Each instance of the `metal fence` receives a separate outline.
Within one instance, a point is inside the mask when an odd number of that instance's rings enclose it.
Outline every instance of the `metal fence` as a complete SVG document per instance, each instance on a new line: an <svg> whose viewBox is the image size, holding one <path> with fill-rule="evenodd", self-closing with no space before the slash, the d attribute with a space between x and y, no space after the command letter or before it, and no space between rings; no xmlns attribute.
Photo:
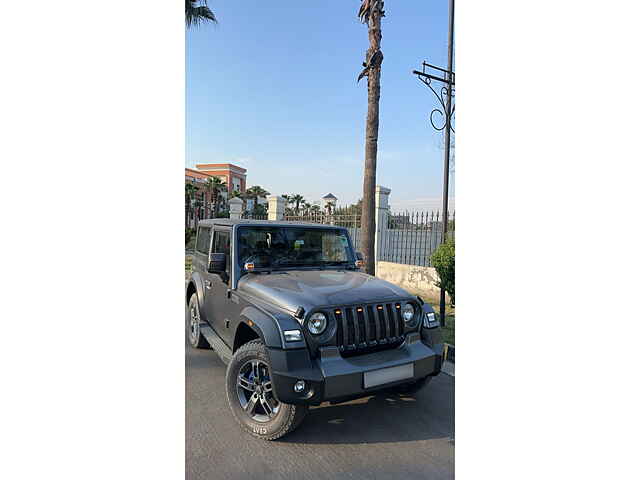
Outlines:
<svg viewBox="0 0 640 480"><path fill-rule="evenodd" d="M435 212L414 212L392 213L388 215L386 228L381 228L378 260L404 264L423 266L431 266L431 255L443 241L443 219L439 211ZM447 238L455 239L455 211L449 215Z"/></svg>
<svg viewBox="0 0 640 480"><path fill-rule="evenodd" d="M263 220L268 220L268 215L266 214L255 214L249 211L245 211L242 215L241 217L242 219Z"/></svg>
<svg viewBox="0 0 640 480"><path fill-rule="evenodd" d="M381 237L377 240L378 247L378 260L420 266L431 266L431 255L443 240L443 223L442 216L439 211L432 212L412 212L388 213L386 224L379 226L377 234ZM342 210L338 209L332 214L323 213L302 215L286 215L284 220L316 223L346 227L349 231L353 243L356 250L360 250L361 236L361 215L357 213L345 213L346 209ZM455 212L451 212L449 216L447 238L455 239Z"/></svg>

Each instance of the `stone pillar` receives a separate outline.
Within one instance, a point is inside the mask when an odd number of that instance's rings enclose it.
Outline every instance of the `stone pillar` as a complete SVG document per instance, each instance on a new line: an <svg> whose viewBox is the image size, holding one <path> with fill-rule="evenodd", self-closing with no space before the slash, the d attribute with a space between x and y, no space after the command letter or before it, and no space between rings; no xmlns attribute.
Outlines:
<svg viewBox="0 0 640 480"><path fill-rule="evenodd" d="M375 192L376 222L375 247L375 258L376 262L380 260L383 246L388 230L388 219L390 214L389 203L389 195L391 191L390 189L377 184Z"/></svg>
<svg viewBox="0 0 640 480"><path fill-rule="evenodd" d="M280 221L284 219L285 201L283 197L278 196L274 195L267 196L268 204L268 220L273 221Z"/></svg>
<svg viewBox="0 0 640 480"><path fill-rule="evenodd" d="M242 199L237 197L233 197L228 201L229 205L230 219L240 219L242 216L242 209L243 203Z"/></svg>

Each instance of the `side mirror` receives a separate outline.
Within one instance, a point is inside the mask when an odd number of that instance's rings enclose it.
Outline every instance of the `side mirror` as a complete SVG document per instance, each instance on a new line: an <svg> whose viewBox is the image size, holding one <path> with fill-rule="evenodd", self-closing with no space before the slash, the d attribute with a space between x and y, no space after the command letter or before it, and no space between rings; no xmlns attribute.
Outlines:
<svg viewBox="0 0 640 480"><path fill-rule="evenodd" d="M360 252L355 252L356 260L358 260L363 261L364 259L363 254Z"/></svg>
<svg viewBox="0 0 640 480"><path fill-rule="evenodd" d="M355 253L356 259L356 263L355 261L356 268L363 268L364 266L364 258L361 252L357 252Z"/></svg>
<svg viewBox="0 0 640 480"><path fill-rule="evenodd" d="M226 268L226 253L211 253L209 256L208 269L207 269L209 273L221 273L225 272Z"/></svg>

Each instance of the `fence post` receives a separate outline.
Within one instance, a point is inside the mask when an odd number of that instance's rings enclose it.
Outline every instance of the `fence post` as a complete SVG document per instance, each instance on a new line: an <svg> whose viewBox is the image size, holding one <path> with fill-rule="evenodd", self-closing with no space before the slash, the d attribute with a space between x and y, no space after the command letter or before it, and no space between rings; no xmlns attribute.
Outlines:
<svg viewBox="0 0 640 480"><path fill-rule="evenodd" d="M392 190L377 184L375 192L376 222L375 245L375 258L376 262L379 261L382 255L383 242L388 230L389 203L389 195Z"/></svg>
<svg viewBox="0 0 640 480"><path fill-rule="evenodd" d="M273 221L280 221L284 219L285 202L283 197L275 195L271 195L267 197L268 201L268 220Z"/></svg>
<svg viewBox="0 0 640 480"><path fill-rule="evenodd" d="M242 209L243 203L241 199L237 197L233 197L228 201L229 205L229 219L240 219L242 216Z"/></svg>

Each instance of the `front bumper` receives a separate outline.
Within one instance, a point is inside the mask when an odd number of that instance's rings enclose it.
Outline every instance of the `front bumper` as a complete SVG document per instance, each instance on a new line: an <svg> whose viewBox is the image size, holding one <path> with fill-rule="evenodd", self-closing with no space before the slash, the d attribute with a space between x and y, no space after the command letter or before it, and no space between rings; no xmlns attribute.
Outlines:
<svg viewBox="0 0 640 480"><path fill-rule="evenodd" d="M420 333L416 332L407 335L404 343L397 348L349 358L343 358L336 347L324 347L320 349L320 355L316 358L311 358L307 349L284 350L280 349L269 349L274 387L277 398L284 403L301 404L317 404L327 401L338 401L365 396L382 389L392 386L415 381L428 376L437 375L441 370L443 347L441 343L430 346L421 340ZM407 364L413 364L413 377L369 388L364 388L364 373ZM298 380L305 380L306 388L302 393L295 393L293 387Z"/></svg>

